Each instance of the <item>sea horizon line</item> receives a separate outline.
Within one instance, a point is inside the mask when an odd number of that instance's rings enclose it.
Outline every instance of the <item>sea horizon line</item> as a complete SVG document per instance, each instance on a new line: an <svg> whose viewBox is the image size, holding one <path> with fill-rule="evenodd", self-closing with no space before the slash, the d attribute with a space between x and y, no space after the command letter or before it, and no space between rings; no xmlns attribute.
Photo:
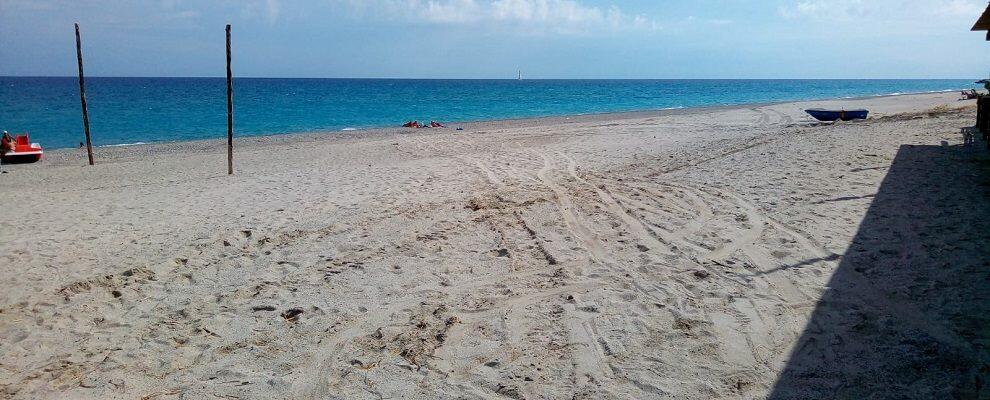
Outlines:
<svg viewBox="0 0 990 400"><path fill-rule="evenodd" d="M969 80L975 78L932 77L934 78L523 78L522 81L875 81L879 80L888 81L915 81L938 80ZM235 76L234 79L308 80L400 80L435 81L518 81L518 78L444 78L428 77L424 78L404 77L277 77L255 76ZM121 76L99 75L87 75L86 79L226 79L226 76ZM1 78L79 78L75 75L0 75Z"/></svg>

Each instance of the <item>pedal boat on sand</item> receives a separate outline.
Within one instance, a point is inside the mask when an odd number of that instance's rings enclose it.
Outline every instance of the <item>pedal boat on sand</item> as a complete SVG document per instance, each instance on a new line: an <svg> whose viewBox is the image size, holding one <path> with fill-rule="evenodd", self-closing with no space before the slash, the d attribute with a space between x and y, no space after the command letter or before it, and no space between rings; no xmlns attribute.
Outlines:
<svg viewBox="0 0 990 400"><path fill-rule="evenodd" d="M867 119L869 111L864 109L850 110L830 110L818 108L813 109L808 109L804 111L819 121L829 122L839 120L846 121L862 119Z"/></svg>
<svg viewBox="0 0 990 400"><path fill-rule="evenodd" d="M41 160L43 156L43 150L40 144L36 143L30 143L29 135L24 134L16 135L13 145L13 151L6 152L0 158L0 162L5 164L26 163L33 163Z"/></svg>

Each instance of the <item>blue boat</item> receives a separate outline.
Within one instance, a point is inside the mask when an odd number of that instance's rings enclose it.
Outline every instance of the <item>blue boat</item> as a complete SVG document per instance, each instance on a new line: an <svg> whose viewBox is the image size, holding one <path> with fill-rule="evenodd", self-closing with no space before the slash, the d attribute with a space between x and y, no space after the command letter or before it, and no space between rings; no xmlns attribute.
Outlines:
<svg viewBox="0 0 990 400"><path fill-rule="evenodd" d="M861 119L867 119L869 111L864 109L850 110L829 110L817 108L815 109L810 109L804 110L816 120L829 122L838 120L847 121Z"/></svg>

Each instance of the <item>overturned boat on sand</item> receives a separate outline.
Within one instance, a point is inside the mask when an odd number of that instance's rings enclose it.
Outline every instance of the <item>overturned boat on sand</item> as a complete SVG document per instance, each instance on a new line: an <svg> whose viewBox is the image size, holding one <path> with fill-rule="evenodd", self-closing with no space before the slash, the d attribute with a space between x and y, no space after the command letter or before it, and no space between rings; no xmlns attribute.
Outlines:
<svg viewBox="0 0 990 400"><path fill-rule="evenodd" d="M813 109L808 109L804 111L814 118L820 121L828 122L840 120L845 121L863 119L867 119L869 111L864 109L848 110L830 110L818 108Z"/></svg>

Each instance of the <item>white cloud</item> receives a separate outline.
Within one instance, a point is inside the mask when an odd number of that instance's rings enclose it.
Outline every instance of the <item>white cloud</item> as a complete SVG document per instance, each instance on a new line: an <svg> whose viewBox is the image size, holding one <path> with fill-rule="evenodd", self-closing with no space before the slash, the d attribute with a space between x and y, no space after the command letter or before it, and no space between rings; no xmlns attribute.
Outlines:
<svg viewBox="0 0 990 400"><path fill-rule="evenodd" d="M49 11L55 9L55 4L50 2L31 0L0 0L0 11L16 11L20 10L25 11Z"/></svg>
<svg viewBox="0 0 990 400"><path fill-rule="evenodd" d="M982 12L986 8L985 2L978 1L956 0L949 0L945 1L941 1L935 11L937 13L944 16L966 18L975 20Z"/></svg>
<svg viewBox="0 0 990 400"><path fill-rule="evenodd" d="M276 0L265 0L265 15L267 20L271 23L278 19L280 11L280 3Z"/></svg>
<svg viewBox="0 0 990 400"><path fill-rule="evenodd" d="M242 16L248 19L261 19L271 25L278 21L281 10L281 5L279 0L250 0L243 3Z"/></svg>
<svg viewBox="0 0 990 400"><path fill-rule="evenodd" d="M448 2L432 1L428 1L425 6L421 11L426 18L434 22L449 23L466 23L475 22L480 17L481 11L476 3L472 0L453 0Z"/></svg>
<svg viewBox="0 0 990 400"><path fill-rule="evenodd" d="M986 6L984 0L803 0L779 8L779 14L788 19L812 19L825 21L848 22L853 21L864 22L887 23L891 22L904 24L908 23L929 25L940 22L950 22L975 21Z"/></svg>
<svg viewBox="0 0 990 400"><path fill-rule="evenodd" d="M586 5L574 0L330 0L347 7L356 15L377 17L382 19L415 21L436 24L466 25L471 24L492 28L504 27L529 32L547 32L567 34L584 34L603 30L658 30L662 27L654 20L641 15L630 15L613 6L606 9Z"/></svg>
<svg viewBox="0 0 990 400"><path fill-rule="evenodd" d="M689 24L695 24L700 23L713 25L720 26L729 25L733 23L733 21L729 19L713 18L707 18L703 19L692 16L688 16L683 21Z"/></svg>

